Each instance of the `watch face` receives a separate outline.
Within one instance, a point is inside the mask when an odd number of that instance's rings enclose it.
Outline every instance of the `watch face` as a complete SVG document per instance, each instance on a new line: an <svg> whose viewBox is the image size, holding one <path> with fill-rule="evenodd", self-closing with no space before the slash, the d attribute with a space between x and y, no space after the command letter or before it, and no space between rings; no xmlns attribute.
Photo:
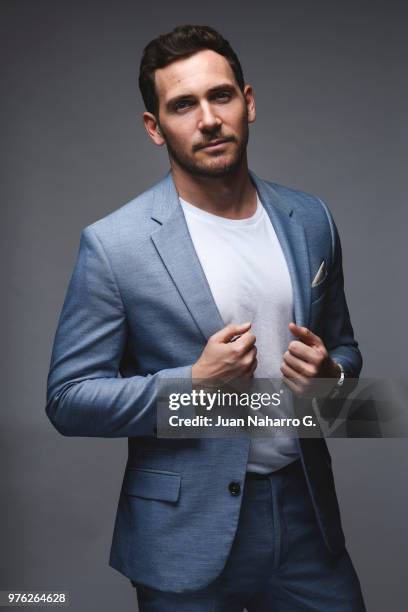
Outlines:
<svg viewBox="0 0 408 612"><path fill-rule="evenodd" d="M339 378L337 382L337 385L341 386L343 384L345 377L344 370L341 364L336 362L339 367L341 371L340 377Z"/></svg>

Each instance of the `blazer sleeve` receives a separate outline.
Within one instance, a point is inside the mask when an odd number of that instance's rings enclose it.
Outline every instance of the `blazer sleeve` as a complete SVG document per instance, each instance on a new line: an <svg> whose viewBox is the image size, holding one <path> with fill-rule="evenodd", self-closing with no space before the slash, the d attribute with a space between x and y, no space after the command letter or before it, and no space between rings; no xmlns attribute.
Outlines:
<svg viewBox="0 0 408 612"><path fill-rule="evenodd" d="M325 203L320 200L325 210L331 230L332 248L332 262L325 310L322 318L321 331L322 339L332 359L341 364L347 377L358 378L362 367L362 358L357 342L354 337L354 333L344 291L344 280L342 262L342 250L338 230L331 214Z"/></svg>
<svg viewBox="0 0 408 612"><path fill-rule="evenodd" d="M168 378L185 380L186 390L191 387L191 365L161 370L153 375L122 378L118 376L120 363L127 337L127 324L124 308L112 269L101 242L90 225L82 231L77 259L68 287L55 335L47 384L47 395L46 412L51 422L61 434L70 436L130 437L137 436L153 436L156 424L156 384L159 379Z"/></svg>

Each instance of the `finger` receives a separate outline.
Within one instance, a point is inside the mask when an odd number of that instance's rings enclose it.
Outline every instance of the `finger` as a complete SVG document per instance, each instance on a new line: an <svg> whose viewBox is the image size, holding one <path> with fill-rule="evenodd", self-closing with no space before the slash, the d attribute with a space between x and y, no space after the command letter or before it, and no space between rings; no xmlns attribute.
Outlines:
<svg viewBox="0 0 408 612"><path fill-rule="evenodd" d="M292 322L288 324L290 330L293 335L299 338L299 340L311 346L316 345L320 345L322 342L319 336L315 335L311 330L306 327L301 327Z"/></svg>
<svg viewBox="0 0 408 612"><path fill-rule="evenodd" d="M294 341L291 341L288 346L288 352L294 356L298 358L303 360L308 363L315 363L317 357L315 353L316 349L315 347L312 347L303 343L298 340Z"/></svg>
<svg viewBox="0 0 408 612"><path fill-rule="evenodd" d="M314 365L307 362L295 356L288 351L283 355L283 358L285 363L295 371L299 373L308 378L314 377L317 373L317 369Z"/></svg>
<svg viewBox="0 0 408 612"><path fill-rule="evenodd" d="M256 353L249 351L243 357L237 364L236 367L237 376L244 379L248 378L250 370L252 369L254 362Z"/></svg>
<svg viewBox="0 0 408 612"><path fill-rule="evenodd" d="M249 370L248 368L247 370L242 376L243 379L253 378L254 374L258 364L257 359L255 359L252 364Z"/></svg>
<svg viewBox="0 0 408 612"><path fill-rule="evenodd" d="M304 376L295 370L290 366L285 363L287 362L283 362L280 369L283 375L297 384L305 387L308 383L308 379Z"/></svg>
<svg viewBox="0 0 408 612"><path fill-rule="evenodd" d="M254 347L256 341L256 337L250 330L241 335L241 336L235 343L235 349L243 354L247 353L250 350Z"/></svg>
<svg viewBox="0 0 408 612"><path fill-rule="evenodd" d="M252 349L245 353L243 358L242 359L242 365L247 368L251 367L256 357L257 352L257 348L253 347Z"/></svg>
<svg viewBox="0 0 408 612"><path fill-rule="evenodd" d="M246 322L242 324L230 324L213 334L212 339L217 342L227 343L231 341L235 336L241 335L249 330L251 326L251 322Z"/></svg>
<svg viewBox="0 0 408 612"><path fill-rule="evenodd" d="M296 396L300 396L302 393L302 389L295 383L291 380L285 377L282 377L282 381Z"/></svg>
<svg viewBox="0 0 408 612"><path fill-rule="evenodd" d="M255 359L253 363L252 367L250 371L250 375L253 376L253 375L256 370L258 363L257 359Z"/></svg>

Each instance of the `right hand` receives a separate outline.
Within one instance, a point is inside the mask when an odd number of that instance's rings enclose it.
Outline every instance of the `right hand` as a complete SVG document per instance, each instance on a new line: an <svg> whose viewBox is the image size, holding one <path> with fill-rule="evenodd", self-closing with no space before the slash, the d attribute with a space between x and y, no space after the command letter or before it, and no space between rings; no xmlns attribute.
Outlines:
<svg viewBox="0 0 408 612"><path fill-rule="evenodd" d="M250 331L251 323L250 322L239 325L235 324L230 324L218 331L210 337L201 355L197 361L192 367L192 375L193 379L206 379L221 380L225 382L240 378L252 378L257 365L257 361L256 356L257 350L255 346L256 338L254 334ZM232 342L231 341L235 336L241 336Z"/></svg>

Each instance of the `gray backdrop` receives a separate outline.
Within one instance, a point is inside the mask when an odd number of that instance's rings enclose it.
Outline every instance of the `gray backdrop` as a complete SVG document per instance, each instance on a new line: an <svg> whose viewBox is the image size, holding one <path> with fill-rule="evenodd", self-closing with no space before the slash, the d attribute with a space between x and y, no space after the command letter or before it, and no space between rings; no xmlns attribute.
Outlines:
<svg viewBox="0 0 408 612"><path fill-rule="evenodd" d="M208 1L195 7L189 2L11 0L1 2L1 51L3 95L2 224L1 244L3 329L1 371L4 376L1 439L1 589L69 589L73 611L136 610L135 594L128 580L107 565L114 519L127 449L126 439L63 438L52 428L44 413L46 380L53 337L83 227L112 211L161 178L168 166L165 152L154 147L143 130L137 79L141 50L150 39L182 23L203 23L221 29L241 58L247 81L255 87L258 118L250 133L249 166L261 177L320 195L329 203L342 237L347 295L356 334L365 360L363 376L406 376L406 246L407 42L407 10L403 2L264 2ZM406 577L408 496L406 488L407 440L329 440L349 551L359 574L369 612L404 612L408 593Z"/></svg>

